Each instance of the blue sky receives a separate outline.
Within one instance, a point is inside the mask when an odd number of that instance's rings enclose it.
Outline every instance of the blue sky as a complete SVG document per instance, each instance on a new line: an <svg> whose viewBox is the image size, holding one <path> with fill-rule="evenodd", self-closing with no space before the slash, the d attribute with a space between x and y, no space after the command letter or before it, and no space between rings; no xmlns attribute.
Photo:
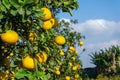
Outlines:
<svg viewBox="0 0 120 80"><path fill-rule="evenodd" d="M85 21L89 19L96 19L101 18L109 20L113 20L118 21L120 20L120 7L119 9L120 5L120 0L78 0L80 5L78 9L73 11L73 15L72 17L67 13L68 14L62 13L61 15L63 16L61 17L73 19L78 19L79 21L80 22Z"/></svg>
<svg viewBox="0 0 120 80"><path fill-rule="evenodd" d="M85 52L81 54L80 55L83 63L83 67L93 67L94 65L90 63L90 58L91 57L87 56L93 52L98 51L101 49L107 48L111 46L112 45L120 45L120 0L79 0L80 6L78 9L73 11L73 16L71 16L67 13L62 13L58 16L61 18L66 19L64 20L76 19L78 20L78 24L71 26L78 32L80 32L87 37L85 38L87 39L83 40L85 43L85 44L82 48L86 48L86 52ZM78 47L79 52L81 52L81 48L80 48Z"/></svg>

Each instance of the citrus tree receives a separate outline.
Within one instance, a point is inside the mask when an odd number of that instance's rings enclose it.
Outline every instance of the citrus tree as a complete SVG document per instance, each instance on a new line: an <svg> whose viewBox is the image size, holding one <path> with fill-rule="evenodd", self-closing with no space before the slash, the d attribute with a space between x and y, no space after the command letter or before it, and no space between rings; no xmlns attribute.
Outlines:
<svg viewBox="0 0 120 80"><path fill-rule="evenodd" d="M85 37L81 35L81 34L74 31L73 30L70 26L71 22L72 24L76 23L76 21L72 20L69 22L65 22L67 21L57 19L56 15L60 13L61 11L70 13L71 16L72 14L71 10L76 9L77 9L79 5L77 0L47 0L0 0L0 79L4 80L8 79L15 80L63 80L77 80L82 77L80 77L82 73L80 69L82 65L81 61L79 57L78 52L75 48L79 45L81 46L84 44L81 40Z"/></svg>

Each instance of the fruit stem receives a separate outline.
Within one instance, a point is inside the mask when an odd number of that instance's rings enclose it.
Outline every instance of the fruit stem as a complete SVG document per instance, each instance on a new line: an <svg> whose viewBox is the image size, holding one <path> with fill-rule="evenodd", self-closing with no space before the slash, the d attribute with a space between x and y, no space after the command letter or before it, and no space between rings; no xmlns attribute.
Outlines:
<svg viewBox="0 0 120 80"><path fill-rule="evenodd" d="M32 56L34 56L33 53L33 48L31 47L33 47L30 43L28 40L28 48L31 50L29 50L31 54L32 52Z"/></svg>
<svg viewBox="0 0 120 80"><path fill-rule="evenodd" d="M35 70L37 73L38 71L37 60L34 58Z"/></svg>
<svg viewBox="0 0 120 80"><path fill-rule="evenodd" d="M12 22L10 22L10 31L12 28Z"/></svg>

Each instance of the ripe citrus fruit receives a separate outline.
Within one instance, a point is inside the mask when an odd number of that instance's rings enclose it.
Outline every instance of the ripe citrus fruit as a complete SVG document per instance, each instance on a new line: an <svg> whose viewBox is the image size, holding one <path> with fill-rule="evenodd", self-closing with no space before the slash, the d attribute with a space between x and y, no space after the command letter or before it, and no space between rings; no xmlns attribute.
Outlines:
<svg viewBox="0 0 120 80"><path fill-rule="evenodd" d="M35 57L40 63L43 63L43 60L41 56L40 55L42 54L38 53L37 53Z"/></svg>
<svg viewBox="0 0 120 80"><path fill-rule="evenodd" d="M57 75L60 75L60 71L58 69L56 72Z"/></svg>
<svg viewBox="0 0 120 80"><path fill-rule="evenodd" d="M37 39L37 34L34 32L30 32L28 38L29 36L29 40L33 42Z"/></svg>
<svg viewBox="0 0 120 80"><path fill-rule="evenodd" d="M52 28L55 23L55 19L53 18L52 17L49 21L51 22L52 26Z"/></svg>
<svg viewBox="0 0 120 80"><path fill-rule="evenodd" d="M72 69L74 71L78 70L77 69L77 66L73 66Z"/></svg>
<svg viewBox="0 0 120 80"><path fill-rule="evenodd" d="M78 70L81 68L79 64L76 65L76 66Z"/></svg>
<svg viewBox="0 0 120 80"><path fill-rule="evenodd" d="M15 54L11 52L9 55L11 57Z"/></svg>
<svg viewBox="0 0 120 80"><path fill-rule="evenodd" d="M7 30L6 32L1 34L1 40L6 43L13 44L17 42L18 40L18 35L15 31L11 30Z"/></svg>
<svg viewBox="0 0 120 80"><path fill-rule="evenodd" d="M75 48L72 46L70 46L68 51L73 52L75 52Z"/></svg>
<svg viewBox="0 0 120 80"><path fill-rule="evenodd" d="M62 62L58 62L58 65L61 66L62 64Z"/></svg>
<svg viewBox="0 0 120 80"><path fill-rule="evenodd" d="M49 19L51 20L44 21L43 24L42 28L45 30L51 29L53 27L54 23L54 19Z"/></svg>
<svg viewBox="0 0 120 80"><path fill-rule="evenodd" d="M64 56L66 54L62 51L61 51L58 53L62 56Z"/></svg>
<svg viewBox="0 0 120 80"><path fill-rule="evenodd" d="M9 77L12 79L9 80L16 80L15 77L11 76L13 77Z"/></svg>
<svg viewBox="0 0 120 80"><path fill-rule="evenodd" d="M36 55L36 59L41 63L45 63L47 60L47 53L43 51L41 53L37 53Z"/></svg>
<svg viewBox="0 0 120 80"><path fill-rule="evenodd" d="M41 8L42 12L43 10L44 18L41 19L43 20L47 20L52 18L52 14L50 10L51 9L49 9L45 7Z"/></svg>
<svg viewBox="0 0 120 80"><path fill-rule="evenodd" d="M72 59L73 60L75 61L76 58L73 56Z"/></svg>
<svg viewBox="0 0 120 80"><path fill-rule="evenodd" d="M0 80L6 80L8 77L8 75L2 72L0 72Z"/></svg>
<svg viewBox="0 0 120 80"><path fill-rule="evenodd" d="M64 36L58 35L60 36L56 36L55 38L55 42L60 45L64 45L66 41Z"/></svg>
<svg viewBox="0 0 120 80"><path fill-rule="evenodd" d="M75 78L78 79L79 77L78 73L77 75L76 73Z"/></svg>
<svg viewBox="0 0 120 80"><path fill-rule="evenodd" d="M58 24L58 22L56 18L51 18L50 21L51 19L51 23L54 25L51 27L56 27Z"/></svg>
<svg viewBox="0 0 120 80"><path fill-rule="evenodd" d="M11 72L8 70L6 70L5 73L8 74Z"/></svg>
<svg viewBox="0 0 120 80"><path fill-rule="evenodd" d="M57 71L59 71L61 69L57 67L56 70Z"/></svg>
<svg viewBox="0 0 120 80"><path fill-rule="evenodd" d="M43 51L42 52L44 61L43 59L43 62L45 62L47 61L47 53Z"/></svg>
<svg viewBox="0 0 120 80"><path fill-rule="evenodd" d="M51 18L50 21L52 25L52 27L54 27L56 23L55 19L53 18Z"/></svg>
<svg viewBox="0 0 120 80"><path fill-rule="evenodd" d="M78 54L78 50L75 50L75 53Z"/></svg>
<svg viewBox="0 0 120 80"><path fill-rule="evenodd" d="M24 67L28 69L32 69L36 67L35 66L33 58L29 56L26 56L23 60L22 62L23 66Z"/></svg>
<svg viewBox="0 0 120 80"><path fill-rule="evenodd" d="M71 66L72 66L72 62L68 62L68 65Z"/></svg>
<svg viewBox="0 0 120 80"><path fill-rule="evenodd" d="M11 52L6 58L8 59L14 55L15 54Z"/></svg>
<svg viewBox="0 0 120 80"><path fill-rule="evenodd" d="M70 76L66 76L65 79L66 80L70 80Z"/></svg>
<svg viewBox="0 0 120 80"><path fill-rule="evenodd" d="M82 41L80 41L79 44L81 46L83 46L84 42Z"/></svg>

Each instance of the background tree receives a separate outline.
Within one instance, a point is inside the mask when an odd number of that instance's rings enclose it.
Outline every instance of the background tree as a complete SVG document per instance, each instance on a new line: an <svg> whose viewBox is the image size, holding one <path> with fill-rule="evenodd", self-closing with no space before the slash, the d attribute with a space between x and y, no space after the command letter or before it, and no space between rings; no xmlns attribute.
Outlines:
<svg viewBox="0 0 120 80"><path fill-rule="evenodd" d="M95 52L91 54L93 55L90 55L92 59L91 58L92 63L96 65L97 70L98 74L103 73L106 75L106 74L109 75L113 75L117 73L119 73L119 68L120 68L119 64L120 50L120 46L113 46L107 49L103 49L105 50L101 49L99 52Z"/></svg>

